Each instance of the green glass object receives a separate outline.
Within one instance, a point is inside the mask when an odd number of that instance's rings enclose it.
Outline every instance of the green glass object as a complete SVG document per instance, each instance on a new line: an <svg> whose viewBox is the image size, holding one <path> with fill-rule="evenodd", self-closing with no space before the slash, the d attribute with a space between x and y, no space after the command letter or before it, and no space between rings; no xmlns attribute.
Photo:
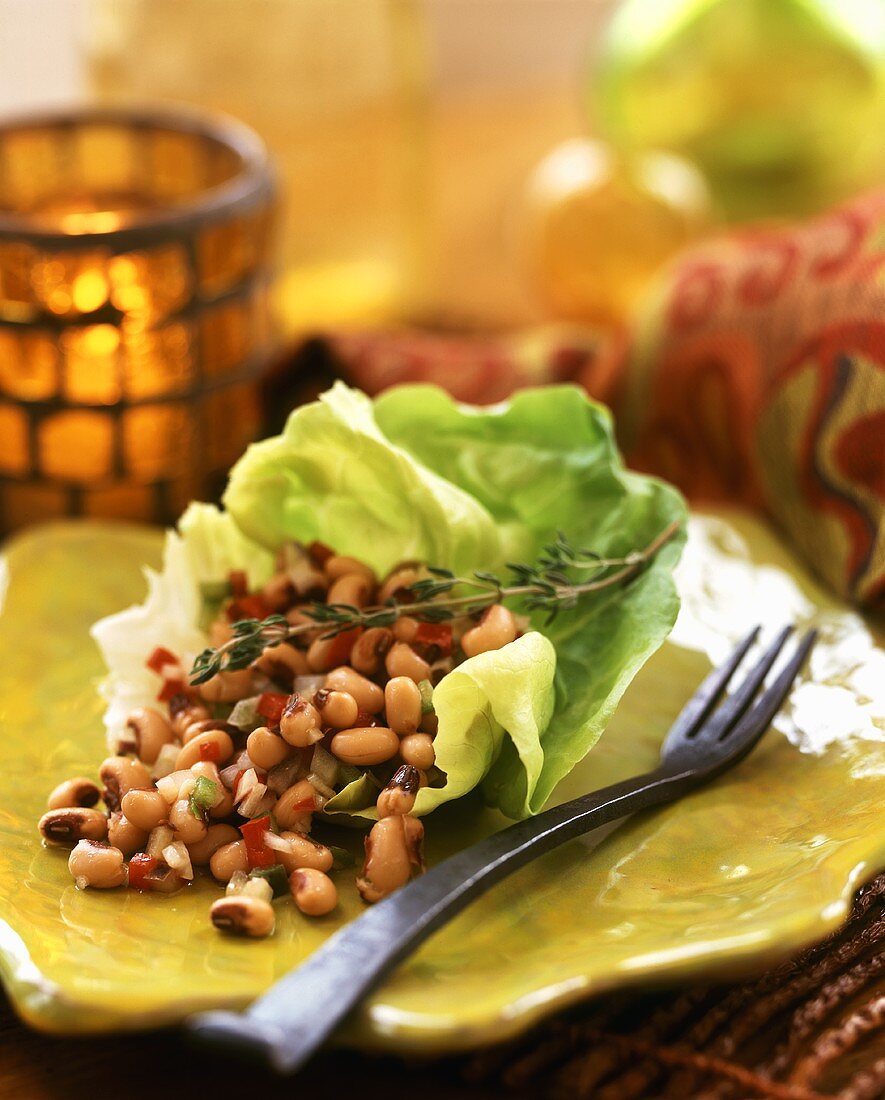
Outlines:
<svg viewBox="0 0 885 1100"><path fill-rule="evenodd" d="M631 150L664 149L684 156L707 174L717 202L730 220L807 214L885 179L885 4L880 0L626 0L611 21L591 85L590 106L597 128L617 146Z"/></svg>

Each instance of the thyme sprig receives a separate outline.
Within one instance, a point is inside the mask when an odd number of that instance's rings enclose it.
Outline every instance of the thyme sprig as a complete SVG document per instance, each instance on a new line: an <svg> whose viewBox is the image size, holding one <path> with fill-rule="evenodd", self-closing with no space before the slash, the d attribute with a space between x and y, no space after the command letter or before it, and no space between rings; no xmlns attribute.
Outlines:
<svg viewBox="0 0 885 1100"><path fill-rule="evenodd" d="M429 622L443 622L510 599L519 600L526 611L546 611L545 625L549 625L561 611L574 608L583 595L624 584L638 574L675 535L680 525L676 520L659 533L644 549L630 551L625 557L605 558L588 549L575 547L561 531L542 551L535 563L507 563L508 578L482 570L462 578L443 568L427 567L428 576L405 588L406 599L392 599L382 606L362 608L342 603L329 604L315 603L301 610L309 621L291 625L283 614L241 620L232 624L233 637L217 648L207 648L197 657L190 675L190 684L201 684L219 672L245 668L265 650L326 625L325 638L351 629L390 626L402 616L417 616ZM584 579L578 578L587 571L591 574Z"/></svg>

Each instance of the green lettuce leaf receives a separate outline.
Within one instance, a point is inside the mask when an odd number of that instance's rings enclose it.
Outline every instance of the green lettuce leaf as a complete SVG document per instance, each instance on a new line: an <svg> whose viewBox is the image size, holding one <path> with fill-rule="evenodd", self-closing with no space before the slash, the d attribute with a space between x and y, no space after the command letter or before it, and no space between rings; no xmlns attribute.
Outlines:
<svg viewBox="0 0 885 1100"><path fill-rule="evenodd" d="M515 740L506 738L482 785L487 799L512 818L539 811L559 780L594 746L632 677L669 634L678 610L678 599L671 574L685 541L685 504L675 489L655 479L626 472L614 442L610 414L575 387L559 386L523 391L505 403L484 409L460 405L434 386L408 386L391 390L376 401L376 422L392 441L481 503L497 521L508 557L531 561L559 529L575 544L617 558L646 545L674 519L684 524L644 573L625 588L613 588L582 599L576 609L562 613L549 627L534 621L552 643L556 654L555 701L552 718L539 737L543 766L534 779Z"/></svg>
<svg viewBox="0 0 885 1100"><path fill-rule="evenodd" d="M534 788L542 774L544 759L540 741L551 717L554 703L553 683L557 656L549 640L537 632L530 632L500 650L480 654L461 663L434 688L433 700L440 726L434 742L438 767L446 774L445 786L420 790L414 811L422 816L443 803L461 797L480 784L500 756L506 742L518 762L523 786ZM350 784L324 807L327 814L345 813L374 819L378 787L364 777Z"/></svg>
<svg viewBox="0 0 885 1100"><path fill-rule="evenodd" d="M358 556L380 572L405 559L424 560L457 570L476 567L477 562L499 562L502 548L495 522L480 502L418 462L414 456L386 440L375 422L371 399L339 383L315 402L293 411L281 435L251 446L232 471L223 503L246 536L273 550L286 540L319 540L334 547L338 552Z"/></svg>

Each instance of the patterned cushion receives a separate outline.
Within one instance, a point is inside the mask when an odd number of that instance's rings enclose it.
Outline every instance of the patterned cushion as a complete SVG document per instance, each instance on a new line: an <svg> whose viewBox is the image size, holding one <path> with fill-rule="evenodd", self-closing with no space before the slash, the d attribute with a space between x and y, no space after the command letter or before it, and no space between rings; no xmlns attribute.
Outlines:
<svg viewBox="0 0 885 1100"><path fill-rule="evenodd" d="M766 510L830 585L851 600L885 608L885 190L803 226L734 233L708 241L682 255L647 303L628 340L610 348L585 376L589 389L598 375L620 377L615 402L622 442L633 465L671 479L696 502L732 500Z"/></svg>

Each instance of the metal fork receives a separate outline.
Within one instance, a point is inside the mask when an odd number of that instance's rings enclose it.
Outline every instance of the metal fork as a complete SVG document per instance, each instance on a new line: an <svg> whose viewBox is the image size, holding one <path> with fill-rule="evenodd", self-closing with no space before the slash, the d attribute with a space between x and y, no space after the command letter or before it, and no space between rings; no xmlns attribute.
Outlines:
<svg viewBox="0 0 885 1100"><path fill-rule="evenodd" d="M373 907L335 934L298 968L280 980L245 1012L213 1011L194 1016L185 1023L196 1042L259 1056L279 1073L293 1073L304 1064L373 988L405 957L468 904L510 873L568 840L634 812L673 801L725 771L747 755L770 725L815 641L815 631L807 633L772 684L753 702L793 628L786 627L717 710L716 704L759 633L758 626L743 639L722 666L710 673L683 709L664 740L659 764L654 770L565 803L510 826L451 857Z"/></svg>

